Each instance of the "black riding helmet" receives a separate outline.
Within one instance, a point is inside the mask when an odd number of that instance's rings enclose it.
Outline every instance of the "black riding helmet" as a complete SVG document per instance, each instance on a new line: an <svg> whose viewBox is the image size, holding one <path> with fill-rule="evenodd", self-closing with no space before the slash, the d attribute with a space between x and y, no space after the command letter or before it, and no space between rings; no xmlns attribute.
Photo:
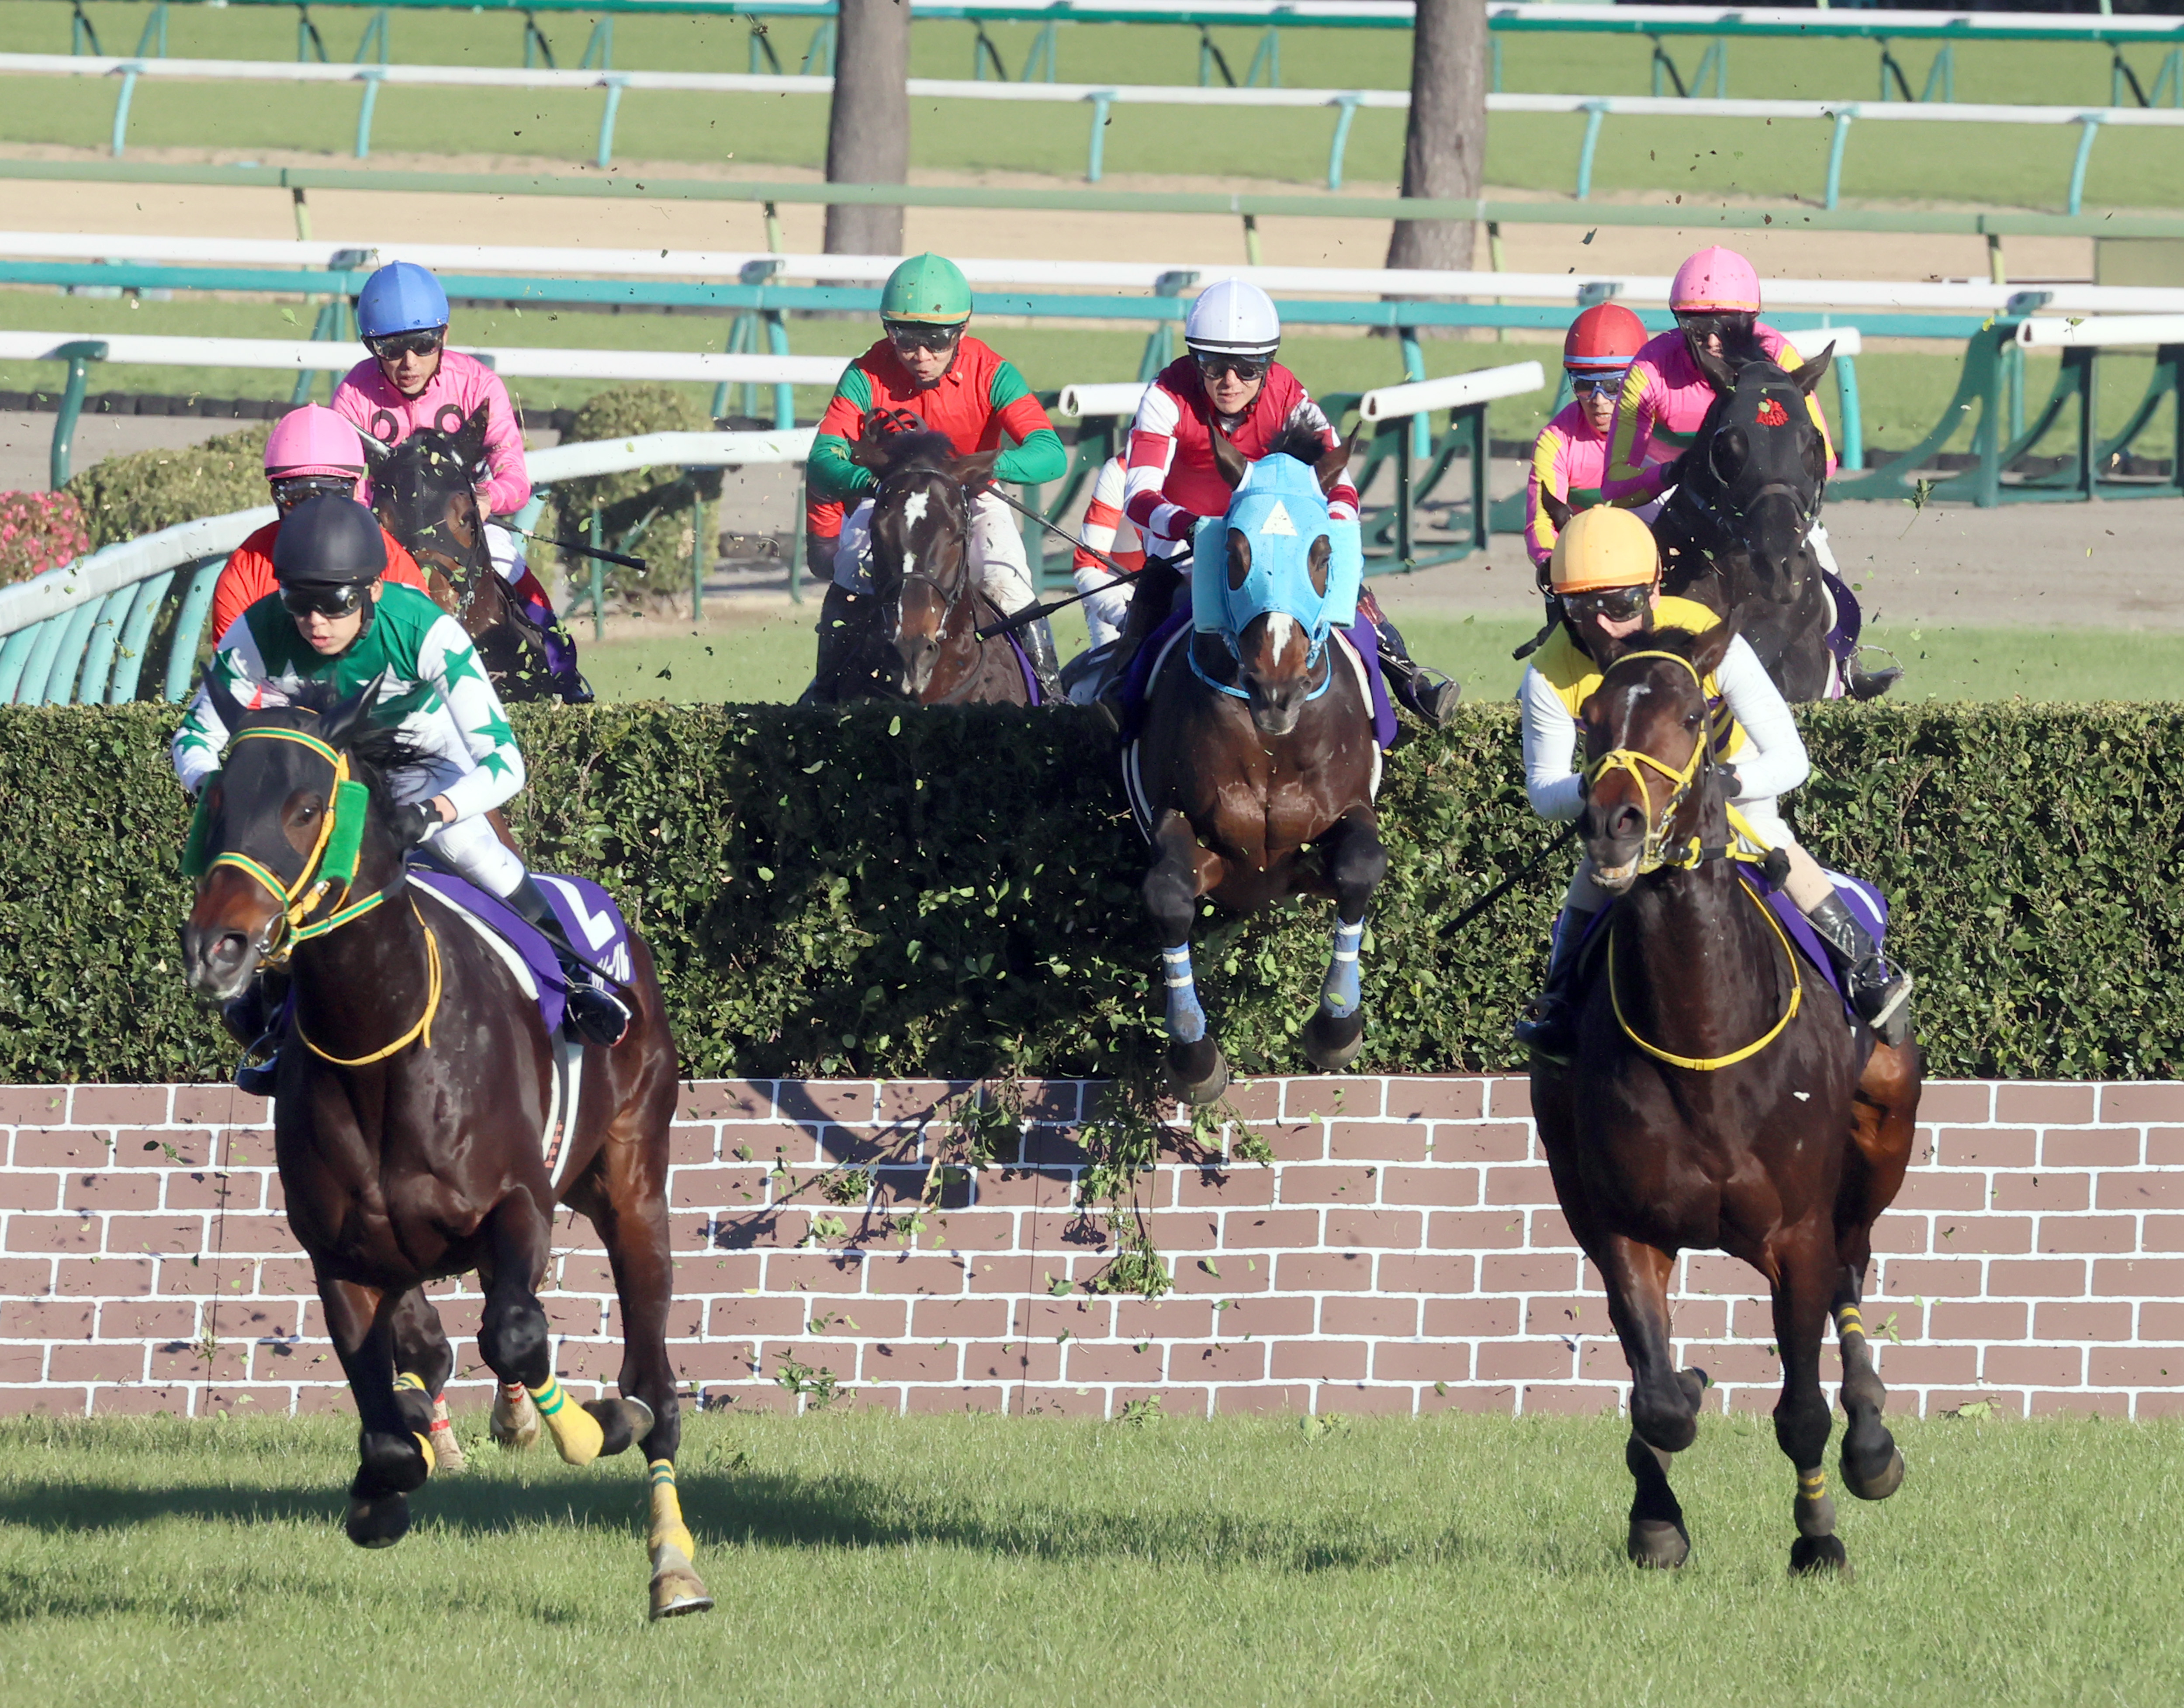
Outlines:
<svg viewBox="0 0 2184 1708"><path fill-rule="evenodd" d="M386 540L373 511L352 498L322 492L304 499L283 518L275 539L273 561L276 580L284 587L367 587L382 576L387 565Z"/></svg>

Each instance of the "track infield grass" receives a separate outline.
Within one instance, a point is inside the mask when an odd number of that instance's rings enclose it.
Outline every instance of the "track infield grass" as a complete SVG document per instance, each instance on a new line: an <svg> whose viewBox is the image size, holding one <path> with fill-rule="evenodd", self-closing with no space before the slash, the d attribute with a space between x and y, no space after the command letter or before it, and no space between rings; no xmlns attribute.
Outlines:
<svg viewBox="0 0 2184 1708"><path fill-rule="evenodd" d="M1838 1498L1853 1582L1790 1580L1791 1476L1763 1416L1710 1417L1674 1472L1695 1543L1682 1573L1641 1574L1624 1562L1625 1426L1613 1417L1092 1421L862 1415L705 1416L687 1422L680 1485L716 1611L647 1628L640 1466L627 1458L572 1472L540 1450L517 1460L483 1443L482 1415L460 1417L474 1469L421 1491L410 1536L390 1552L358 1550L339 1529L354 1442L350 1419L17 1421L0 1428L0 1695L23 1703L382 1702L395 1679L453 1699L591 1702L732 1700L757 1703L1376 1702L2156 1705L2184 1690L2172 1516L2184 1495L2184 1440L2173 1423L1942 1419L1897 1424L1911 1470L1902 1492L1880 1507Z"/></svg>

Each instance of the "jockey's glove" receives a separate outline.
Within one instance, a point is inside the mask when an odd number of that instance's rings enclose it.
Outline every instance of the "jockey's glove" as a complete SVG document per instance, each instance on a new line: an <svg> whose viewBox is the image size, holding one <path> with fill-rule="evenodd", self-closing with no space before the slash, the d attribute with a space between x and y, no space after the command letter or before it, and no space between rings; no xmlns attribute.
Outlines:
<svg viewBox="0 0 2184 1708"><path fill-rule="evenodd" d="M419 846L435 831L441 826L442 820L437 809L428 801L415 803L396 808L393 813L394 826L400 846L405 848Z"/></svg>
<svg viewBox="0 0 2184 1708"><path fill-rule="evenodd" d="M1724 792L1724 800L1733 802L1741 798L1742 787L1740 776L1732 764L1720 764L1716 768Z"/></svg>

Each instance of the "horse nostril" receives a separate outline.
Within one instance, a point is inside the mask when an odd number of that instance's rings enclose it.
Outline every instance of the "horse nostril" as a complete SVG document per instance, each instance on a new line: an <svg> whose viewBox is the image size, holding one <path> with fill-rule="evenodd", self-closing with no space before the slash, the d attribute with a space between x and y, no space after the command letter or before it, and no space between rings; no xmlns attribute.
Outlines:
<svg viewBox="0 0 2184 1708"><path fill-rule="evenodd" d="M1642 835L1644 828L1643 816L1635 806L1626 804L1617 809L1611 814L1606 832L1611 839L1618 841L1627 837Z"/></svg>

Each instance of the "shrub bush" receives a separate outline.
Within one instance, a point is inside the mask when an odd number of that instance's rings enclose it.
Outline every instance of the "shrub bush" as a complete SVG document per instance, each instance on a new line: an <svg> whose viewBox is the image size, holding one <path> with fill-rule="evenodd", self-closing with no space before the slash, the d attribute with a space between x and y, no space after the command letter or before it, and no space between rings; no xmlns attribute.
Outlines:
<svg viewBox="0 0 2184 1708"><path fill-rule="evenodd" d="M511 708L532 775L514 823L537 868L582 871L608 885L655 949L688 1074L923 1076L1102 1073L1157 1036L1156 947L1136 894L1147 856L1124 808L1109 742L1086 713L645 706ZM1895 907L1891 946L1918 973L1919 1026L1935 1075L2054 1078L2184 1077L2184 911L2177 784L2184 779L2184 709L2145 706L1823 708L1802 715L1817 774L1794 799L1807 843L1826 863L1881 883ZM176 709L148 706L0 712L0 1079L218 1079L233 1052L183 991L174 959L187 808L164 759ZM1468 904L1535 854L1549 836L1523 801L1513 711L1482 707L1393 756L1382 798L1391 871L1368 917L1364 1072L1517 1067L1507 1027L1543 969L1546 926L1568 871L1565 849L1458 935L1443 932ZM1204 918L1195 937L1201 989L1217 1032L1240 1071L1303 1071L1294 1034L1312 1010L1329 948L1330 907L1307 902L1250 921Z"/></svg>
<svg viewBox="0 0 2184 1708"><path fill-rule="evenodd" d="M80 506L95 548L188 521L254 508L269 503L262 459L272 423L262 422L192 447L153 450L106 459L70 478L65 489Z"/></svg>
<svg viewBox="0 0 2184 1708"><path fill-rule="evenodd" d="M66 491L0 492L0 585L25 581L75 559L91 550L90 538L78 501Z"/></svg>
<svg viewBox="0 0 2184 1708"><path fill-rule="evenodd" d="M615 565L602 565L606 588L632 604L677 597L688 589L693 501L712 501L721 492L721 470L697 470L694 478L675 468L648 468L566 482L554 489L555 528L563 538L588 539L592 509L602 512L603 542L607 548L648 559L650 569L642 571ZM660 431L710 431L714 423L696 401L666 384L632 383L598 392L576 411L566 442L598 442ZM571 588L589 585L591 560L562 554L562 573Z"/></svg>

